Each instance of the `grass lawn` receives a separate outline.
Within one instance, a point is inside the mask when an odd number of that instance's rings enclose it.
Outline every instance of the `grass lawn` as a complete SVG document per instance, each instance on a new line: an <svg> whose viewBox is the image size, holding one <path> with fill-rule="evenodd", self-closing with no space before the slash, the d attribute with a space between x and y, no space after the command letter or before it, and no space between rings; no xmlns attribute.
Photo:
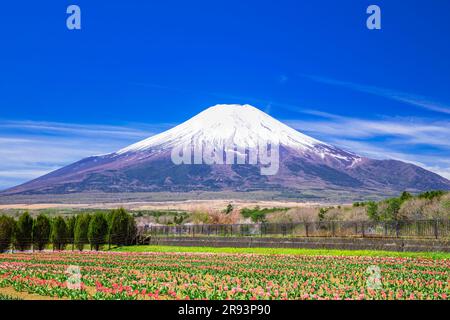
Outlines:
<svg viewBox="0 0 450 320"><path fill-rule="evenodd" d="M450 253L438 252L396 252L367 250L339 250L317 249L305 249L283 248L236 248L226 247L222 248L212 247L193 247L171 246L159 246L144 245L140 246L130 246L111 249L112 251L131 252L196 252L219 253L227 253L244 254L248 253L255 254L280 254L303 255L339 256L363 256L386 257L426 258L437 259L450 259Z"/></svg>

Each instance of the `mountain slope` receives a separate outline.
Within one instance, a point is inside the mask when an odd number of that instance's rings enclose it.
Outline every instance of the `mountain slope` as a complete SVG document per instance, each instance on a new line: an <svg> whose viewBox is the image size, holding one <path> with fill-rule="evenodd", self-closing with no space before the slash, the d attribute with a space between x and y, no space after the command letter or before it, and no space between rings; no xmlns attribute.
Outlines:
<svg viewBox="0 0 450 320"><path fill-rule="evenodd" d="M167 191L185 192L195 190L222 191L241 191L264 190L289 191L313 189L318 190L332 189L358 192L363 191L420 191L432 189L443 189L450 190L450 182L436 174L414 165L392 160L373 160L340 149L305 135L289 127L254 107L247 105L218 105L209 108L183 123L169 130L107 155L90 157L31 181L3 192L5 194L48 194L97 191L112 192L144 192ZM172 150L189 145L210 145L224 156L231 146L235 146L234 152L248 160L252 151L258 150L261 140L279 144L279 167L276 175L261 175L261 163L255 165L245 164L174 164L172 160Z"/></svg>

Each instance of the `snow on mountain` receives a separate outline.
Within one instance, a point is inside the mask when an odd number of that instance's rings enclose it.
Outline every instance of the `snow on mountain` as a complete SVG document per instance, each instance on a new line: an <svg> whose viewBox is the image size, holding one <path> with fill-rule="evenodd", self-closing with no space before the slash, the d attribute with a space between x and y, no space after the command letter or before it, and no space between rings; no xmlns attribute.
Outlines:
<svg viewBox="0 0 450 320"><path fill-rule="evenodd" d="M216 105L207 109L185 122L167 131L134 144L118 151L117 154L140 151L161 146L166 147L173 147L192 142L199 142L209 143L217 146L231 143L237 146L253 148L257 146L257 141L270 141L277 140L283 145L301 149L312 149L316 145L325 143L307 136L291 128L256 108L250 105Z"/></svg>
<svg viewBox="0 0 450 320"><path fill-rule="evenodd" d="M280 146L304 152L308 151L315 153L322 158L328 156L347 161L359 161L360 157L354 154L343 152L328 144L301 133L286 125L251 105L231 105L221 104L210 107L187 121L167 131L131 145L116 152L117 155L148 150L162 150L177 147L191 143L199 145L205 143L218 148L231 145L243 148L256 148L259 141L278 142Z"/></svg>

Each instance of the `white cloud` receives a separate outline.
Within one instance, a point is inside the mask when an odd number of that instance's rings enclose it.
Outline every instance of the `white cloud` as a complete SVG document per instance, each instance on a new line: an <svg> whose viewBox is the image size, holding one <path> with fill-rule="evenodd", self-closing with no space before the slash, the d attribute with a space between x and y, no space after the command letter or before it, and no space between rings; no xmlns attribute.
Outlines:
<svg viewBox="0 0 450 320"><path fill-rule="evenodd" d="M49 122L19 121L0 121L0 190L22 183L89 156L114 152L130 144L146 138L167 128L171 124L159 124L152 126L137 124L125 126L85 125Z"/></svg>
<svg viewBox="0 0 450 320"><path fill-rule="evenodd" d="M320 119L304 121L300 120L283 121L296 129L326 142L367 157L379 159L394 159L415 164L450 179L450 122L415 118L386 118L369 120L346 117L325 113L314 112Z"/></svg>
<svg viewBox="0 0 450 320"><path fill-rule="evenodd" d="M383 97L389 99L408 104L432 111L440 113L450 114L450 105L441 103L419 95L402 92L398 91L375 86L364 85L351 82L342 81L319 76L305 75L301 75L317 82L331 85L344 87L350 89Z"/></svg>
<svg viewBox="0 0 450 320"><path fill-rule="evenodd" d="M398 138L401 143L418 144L447 148L450 148L450 121L434 121L421 119L405 118L387 118L371 120L350 118L351 117L333 116L323 116L329 118L322 120L307 120L309 121L298 120L286 121L286 123L300 130L305 127L308 132L321 135L325 135L332 138L334 136L358 139L364 139L373 138L381 136Z"/></svg>

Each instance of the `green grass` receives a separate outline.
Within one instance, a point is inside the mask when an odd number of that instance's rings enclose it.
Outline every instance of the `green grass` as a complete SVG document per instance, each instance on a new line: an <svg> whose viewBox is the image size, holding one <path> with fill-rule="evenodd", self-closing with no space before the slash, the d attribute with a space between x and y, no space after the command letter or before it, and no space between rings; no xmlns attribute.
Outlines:
<svg viewBox="0 0 450 320"><path fill-rule="evenodd" d="M439 259L450 259L450 253L438 252L396 252L367 250L338 250L316 249L301 249L279 248L235 248L227 247L223 248L209 247L192 247L170 246L159 246L144 245L140 246L130 246L111 249L112 251L131 252L195 252L218 253L226 253L243 254L247 253L258 254L282 254L305 255L339 256L369 256L392 257L422 258Z"/></svg>

